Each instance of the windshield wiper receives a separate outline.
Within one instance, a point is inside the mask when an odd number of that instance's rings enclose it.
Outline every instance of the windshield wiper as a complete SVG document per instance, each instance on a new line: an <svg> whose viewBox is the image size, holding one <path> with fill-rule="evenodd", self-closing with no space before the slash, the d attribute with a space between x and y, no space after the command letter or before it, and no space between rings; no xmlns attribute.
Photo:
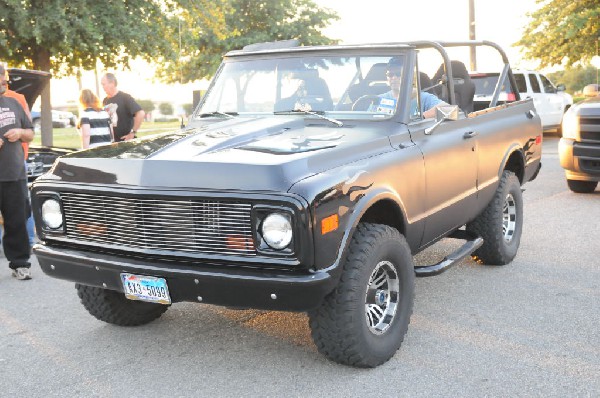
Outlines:
<svg viewBox="0 0 600 398"><path fill-rule="evenodd" d="M227 112L215 111L213 112L209 112L200 114L199 116L200 118L216 116L220 116L224 117L233 118L236 116L238 116L238 112Z"/></svg>
<svg viewBox="0 0 600 398"><path fill-rule="evenodd" d="M300 113L312 115L328 121L334 124L339 127L340 127L344 126L342 122L338 120L324 116L324 112L322 111L312 111L304 109L292 109L294 110L280 111L275 111L274 114L276 115L283 114L296 113Z"/></svg>

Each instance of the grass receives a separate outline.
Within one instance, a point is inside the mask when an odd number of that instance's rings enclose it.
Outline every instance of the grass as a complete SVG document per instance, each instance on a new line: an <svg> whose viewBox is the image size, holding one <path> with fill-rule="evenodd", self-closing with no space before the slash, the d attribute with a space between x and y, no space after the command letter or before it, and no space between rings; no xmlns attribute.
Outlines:
<svg viewBox="0 0 600 398"><path fill-rule="evenodd" d="M81 148L81 139L79 133L75 127L70 127L66 128L53 128L53 141L52 146L59 147L79 149ZM178 130L181 122L175 121L173 122L143 122L141 127L137 135L141 137L171 130ZM32 144L41 145L41 134L36 134Z"/></svg>

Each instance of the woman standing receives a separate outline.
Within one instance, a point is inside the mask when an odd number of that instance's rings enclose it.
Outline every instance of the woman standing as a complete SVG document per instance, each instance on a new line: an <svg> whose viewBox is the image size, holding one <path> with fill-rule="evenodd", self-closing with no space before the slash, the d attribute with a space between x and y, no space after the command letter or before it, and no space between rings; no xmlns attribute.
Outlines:
<svg viewBox="0 0 600 398"><path fill-rule="evenodd" d="M104 110L98 97L90 89L83 89L80 94L79 100L82 111L79 125L81 130L82 144L83 149L92 148L101 145L111 143L113 139L113 130L109 114Z"/></svg>

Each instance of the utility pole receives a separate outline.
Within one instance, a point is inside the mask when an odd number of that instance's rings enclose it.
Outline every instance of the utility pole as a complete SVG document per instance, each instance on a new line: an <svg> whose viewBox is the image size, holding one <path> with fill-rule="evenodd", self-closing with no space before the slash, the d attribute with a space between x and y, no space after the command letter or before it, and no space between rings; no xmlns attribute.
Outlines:
<svg viewBox="0 0 600 398"><path fill-rule="evenodd" d="M475 20L475 13L474 0L469 0L469 40L475 40L476 36L475 27L476 29ZM476 60L476 46L470 46L470 67L471 71L475 71L477 69Z"/></svg>

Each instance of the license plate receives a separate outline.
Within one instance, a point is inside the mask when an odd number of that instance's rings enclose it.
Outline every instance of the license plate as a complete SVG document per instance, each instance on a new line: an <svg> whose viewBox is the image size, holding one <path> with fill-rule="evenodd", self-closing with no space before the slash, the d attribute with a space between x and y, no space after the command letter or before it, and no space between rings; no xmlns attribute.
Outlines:
<svg viewBox="0 0 600 398"><path fill-rule="evenodd" d="M125 273L121 273L121 279L123 284L125 295L128 299L135 300L139 300L156 303L165 304L171 304L171 301L166 280L162 278L147 276L143 276Z"/></svg>

